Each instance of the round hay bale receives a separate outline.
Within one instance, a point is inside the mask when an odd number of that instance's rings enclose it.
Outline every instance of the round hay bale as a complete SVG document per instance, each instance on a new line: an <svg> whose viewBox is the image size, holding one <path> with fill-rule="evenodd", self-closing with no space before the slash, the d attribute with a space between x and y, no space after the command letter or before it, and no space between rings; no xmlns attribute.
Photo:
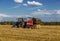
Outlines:
<svg viewBox="0 0 60 41"><path fill-rule="evenodd" d="M38 29L42 26L40 24L36 24L35 23L34 28Z"/></svg>

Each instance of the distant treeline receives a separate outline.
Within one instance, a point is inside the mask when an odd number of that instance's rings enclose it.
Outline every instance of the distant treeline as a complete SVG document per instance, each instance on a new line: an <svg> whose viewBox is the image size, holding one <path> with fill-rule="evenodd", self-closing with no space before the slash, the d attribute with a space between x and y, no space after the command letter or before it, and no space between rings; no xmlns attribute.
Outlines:
<svg viewBox="0 0 60 41"><path fill-rule="evenodd" d="M42 25L60 25L60 22L42 22Z"/></svg>
<svg viewBox="0 0 60 41"><path fill-rule="evenodd" d="M6 22L5 20L4 22L0 22L0 25L13 25L15 23L12 21L8 22L10 21Z"/></svg>
<svg viewBox="0 0 60 41"><path fill-rule="evenodd" d="M41 25L60 25L60 22L40 22ZM15 23L12 21L8 22L4 21L5 22L0 22L0 25L13 25Z"/></svg>

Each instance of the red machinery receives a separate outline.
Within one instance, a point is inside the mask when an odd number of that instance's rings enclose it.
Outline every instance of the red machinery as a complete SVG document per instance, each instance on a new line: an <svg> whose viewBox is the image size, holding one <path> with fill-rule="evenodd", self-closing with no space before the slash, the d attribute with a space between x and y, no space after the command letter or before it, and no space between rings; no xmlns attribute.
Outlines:
<svg viewBox="0 0 60 41"><path fill-rule="evenodd" d="M33 26L33 20L31 19L26 22L26 26Z"/></svg>
<svg viewBox="0 0 60 41"><path fill-rule="evenodd" d="M28 27L27 28L33 27L34 23L32 22L34 22L32 18L28 17L30 18L18 18L18 22L16 22L15 26L19 27L19 25L24 28Z"/></svg>
<svg viewBox="0 0 60 41"><path fill-rule="evenodd" d="M28 27L28 28L33 26L33 22L32 18L26 18L25 24L24 27Z"/></svg>

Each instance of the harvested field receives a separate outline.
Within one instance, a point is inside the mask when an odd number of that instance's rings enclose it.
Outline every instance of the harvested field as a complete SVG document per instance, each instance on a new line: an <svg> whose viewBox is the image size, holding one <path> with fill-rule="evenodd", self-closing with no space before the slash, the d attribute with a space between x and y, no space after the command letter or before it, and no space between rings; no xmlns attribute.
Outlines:
<svg viewBox="0 0 60 41"><path fill-rule="evenodd" d="M52 26L54 25L50 26L42 26L38 29L34 29L22 28L11 28L11 25L0 25L0 41L60 41L60 26Z"/></svg>

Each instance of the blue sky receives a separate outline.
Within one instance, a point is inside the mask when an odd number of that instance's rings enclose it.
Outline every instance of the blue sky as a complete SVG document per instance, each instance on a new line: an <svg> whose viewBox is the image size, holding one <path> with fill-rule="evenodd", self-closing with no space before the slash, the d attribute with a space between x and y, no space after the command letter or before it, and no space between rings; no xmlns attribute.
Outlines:
<svg viewBox="0 0 60 41"><path fill-rule="evenodd" d="M0 0L0 20L2 20L2 18L7 17L11 18L14 17L12 18L19 17L29 17L27 16L37 17L41 19L43 21L50 21L48 22L52 21L55 22L53 21L58 22L60 22L60 0Z"/></svg>

